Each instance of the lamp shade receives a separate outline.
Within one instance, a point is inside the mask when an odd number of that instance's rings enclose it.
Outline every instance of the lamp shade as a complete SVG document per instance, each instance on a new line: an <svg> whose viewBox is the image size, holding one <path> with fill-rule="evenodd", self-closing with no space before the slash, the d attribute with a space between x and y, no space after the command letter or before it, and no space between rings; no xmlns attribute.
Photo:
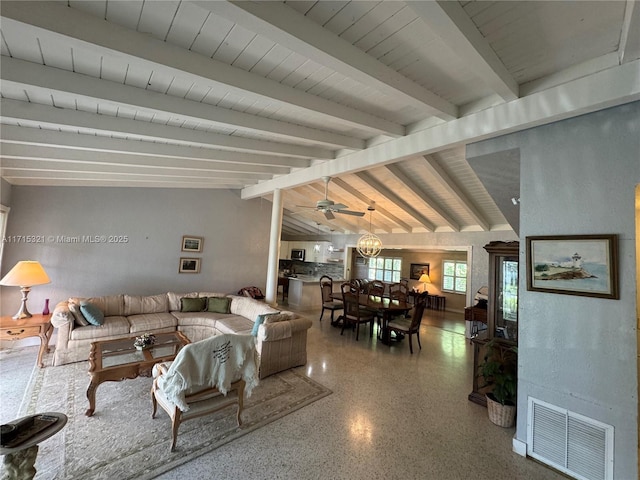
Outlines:
<svg viewBox="0 0 640 480"><path fill-rule="evenodd" d="M421 283L431 283L431 281L429 275L425 273L423 273L420 277L418 281Z"/></svg>
<svg viewBox="0 0 640 480"><path fill-rule="evenodd" d="M50 283L50 279L44 269L38 261L19 261L0 281L0 285L27 287L38 285L46 284Z"/></svg>

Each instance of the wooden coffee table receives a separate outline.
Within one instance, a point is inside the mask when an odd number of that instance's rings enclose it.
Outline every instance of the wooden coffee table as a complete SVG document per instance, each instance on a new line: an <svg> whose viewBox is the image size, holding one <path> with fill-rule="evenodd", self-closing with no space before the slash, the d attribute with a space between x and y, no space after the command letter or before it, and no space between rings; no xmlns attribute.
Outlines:
<svg viewBox="0 0 640 480"><path fill-rule="evenodd" d="M179 331L155 334L156 343L152 346L139 351L134 345L135 336L130 338L92 342L89 360L90 365L89 374L91 378L87 391L89 406L85 413L86 416L92 416L95 410L95 398L97 386L106 381L121 381L125 379L133 379L139 376L150 377L154 364L173 360L182 347L190 343L190 340Z"/></svg>

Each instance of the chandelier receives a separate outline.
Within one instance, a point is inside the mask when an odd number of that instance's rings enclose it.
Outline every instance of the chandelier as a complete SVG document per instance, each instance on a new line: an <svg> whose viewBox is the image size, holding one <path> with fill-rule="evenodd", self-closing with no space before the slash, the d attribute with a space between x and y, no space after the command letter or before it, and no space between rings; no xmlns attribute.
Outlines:
<svg viewBox="0 0 640 480"><path fill-rule="evenodd" d="M372 232L371 223L371 215L375 208L373 204L368 207L370 215L370 221L369 232L361 236L358 240L356 248L359 254L365 257L373 258L378 256L382 249L382 243L379 237Z"/></svg>

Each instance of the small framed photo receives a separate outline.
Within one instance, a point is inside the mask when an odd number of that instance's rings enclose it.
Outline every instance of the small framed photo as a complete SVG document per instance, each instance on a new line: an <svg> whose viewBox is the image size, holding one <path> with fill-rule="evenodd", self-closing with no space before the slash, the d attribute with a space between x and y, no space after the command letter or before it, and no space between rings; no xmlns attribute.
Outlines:
<svg viewBox="0 0 640 480"><path fill-rule="evenodd" d="M202 252L203 241L203 237L189 236L186 235L182 237L182 252L192 252L197 253Z"/></svg>
<svg viewBox="0 0 640 480"><path fill-rule="evenodd" d="M180 257L179 273L200 273L201 258L190 258Z"/></svg>
<svg viewBox="0 0 640 480"><path fill-rule="evenodd" d="M527 289L533 291L614 299L619 299L618 280L618 237L614 234L599 235L535 236L527 237Z"/></svg>
<svg viewBox="0 0 640 480"><path fill-rule="evenodd" d="M355 264L361 266L367 265L367 260L366 258L361 256L357 256L356 258L355 256Z"/></svg>

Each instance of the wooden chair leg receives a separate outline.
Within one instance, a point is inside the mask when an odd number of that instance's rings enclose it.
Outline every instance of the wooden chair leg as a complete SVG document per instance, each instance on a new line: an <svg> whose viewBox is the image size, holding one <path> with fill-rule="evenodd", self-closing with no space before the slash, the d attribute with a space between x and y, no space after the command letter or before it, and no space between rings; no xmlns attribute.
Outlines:
<svg viewBox="0 0 640 480"><path fill-rule="evenodd" d="M323 317L324 311L325 311L324 306L321 311L321 315L319 321L321 322ZM332 313L333 315L333 312Z"/></svg>
<svg viewBox="0 0 640 480"><path fill-rule="evenodd" d="M181 421L181 413L177 406L175 408L174 414L172 418L172 440L170 450L172 453L175 449L175 446L177 441L177 437L178 431Z"/></svg>
<svg viewBox="0 0 640 480"><path fill-rule="evenodd" d="M347 319L345 316L343 319L343 323L341 331L341 335L343 335L343 333L348 322L347 323Z"/></svg>
<svg viewBox="0 0 640 480"><path fill-rule="evenodd" d="M409 338L410 353L413 354L412 341L412 334L410 333L408 334Z"/></svg>
<svg viewBox="0 0 640 480"><path fill-rule="evenodd" d="M154 391L152 389L151 393L152 407L152 413L151 418L154 419L157 411L157 401L155 397Z"/></svg>
<svg viewBox="0 0 640 480"><path fill-rule="evenodd" d="M244 393L245 384L244 380L239 380L240 384L237 389L238 401L237 422L238 426L241 426L242 424L241 414L243 409Z"/></svg>
<svg viewBox="0 0 640 480"><path fill-rule="evenodd" d="M420 331L416 332L417 339L420 350L421 350L422 346L421 348L420 336L419 332Z"/></svg>
<svg viewBox="0 0 640 480"><path fill-rule="evenodd" d="M356 340L357 342L359 338L360 322L356 322L355 324L356 332Z"/></svg>

